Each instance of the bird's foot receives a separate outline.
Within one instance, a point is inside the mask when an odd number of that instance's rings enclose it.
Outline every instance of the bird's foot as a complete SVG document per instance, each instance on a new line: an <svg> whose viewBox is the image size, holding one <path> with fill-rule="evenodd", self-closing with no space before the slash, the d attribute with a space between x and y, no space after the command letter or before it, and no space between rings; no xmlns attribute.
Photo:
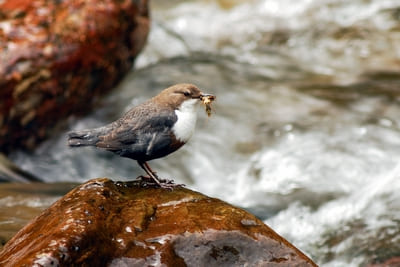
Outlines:
<svg viewBox="0 0 400 267"><path fill-rule="evenodd" d="M174 180L162 179L158 179L159 183L160 183L160 187L163 188L173 190L175 188L181 187L185 187L185 184L178 184L174 183Z"/></svg>
<svg viewBox="0 0 400 267"><path fill-rule="evenodd" d="M139 182L140 186L143 187L158 187L158 185L154 180L154 179L148 176L145 176L141 175L137 177L135 181Z"/></svg>
<svg viewBox="0 0 400 267"><path fill-rule="evenodd" d="M136 180L140 182L140 186L146 188L162 188L170 190L172 190L175 188L179 187L183 187L186 185L182 184L175 184L173 180L163 179L156 179L149 176L145 176L141 175Z"/></svg>

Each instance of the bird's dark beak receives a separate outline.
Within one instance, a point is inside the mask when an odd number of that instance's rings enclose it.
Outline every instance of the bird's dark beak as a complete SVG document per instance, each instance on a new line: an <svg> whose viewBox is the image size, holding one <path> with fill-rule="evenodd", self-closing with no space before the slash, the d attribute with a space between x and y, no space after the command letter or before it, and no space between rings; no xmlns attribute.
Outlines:
<svg viewBox="0 0 400 267"><path fill-rule="evenodd" d="M201 93L199 97L200 101L201 100L204 98L209 98L211 100L215 100L216 97L215 96L211 94L207 94Z"/></svg>

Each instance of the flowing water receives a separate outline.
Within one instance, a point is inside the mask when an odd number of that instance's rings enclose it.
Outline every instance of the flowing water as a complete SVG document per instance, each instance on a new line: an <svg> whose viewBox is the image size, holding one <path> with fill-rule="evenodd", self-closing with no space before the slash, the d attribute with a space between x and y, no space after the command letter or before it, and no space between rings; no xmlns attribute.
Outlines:
<svg viewBox="0 0 400 267"><path fill-rule="evenodd" d="M157 1L152 2L152 28L147 47L137 60L135 70L127 76L120 86L103 100L96 111L84 118L70 118L68 129L42 144L34 153L16 152L11 155L14 162L47 181L80 182L96 177L110 177L116 180L132 179L143 173L134 161L91 148L67 149L65 133L69 130L96 127L112 121L130 108L150 97L169 85L181 82L195 83L206 92L218 95L213 114L209 119L201 108L196 132L191 141L179 151L165 158L149 162L161 177L170 178L191 188L247 209L261 218L271 227L311 257L321 266L363 266L400 255L400 2L396 0L329 0L319 1L313 0L205 1Z"/></svg>

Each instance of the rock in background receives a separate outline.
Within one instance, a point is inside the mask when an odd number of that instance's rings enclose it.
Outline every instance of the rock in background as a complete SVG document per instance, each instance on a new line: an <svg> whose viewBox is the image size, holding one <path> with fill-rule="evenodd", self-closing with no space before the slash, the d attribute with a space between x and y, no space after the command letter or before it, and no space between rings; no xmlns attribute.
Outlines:
<svg viewBox="0 0 400 267"><path fill-rule="evenodd" d="M45 138L53 128L56 122L61 121L71 114L83 112L89 108L98 95L114 87L131 68L135 57L144 45L149 31L148 1L112 0L105 1L97 0L66 0L62 1L44 0L5 0L0 2L0 151L6 153L17 147L32 148L39 141Z"/></svg>
<svg viewBox="0 0 400 267"><path fill-rule="evenodd" d="M35 265L52 266L135 266L200 266L253 266L316 266L309 258L251 214L217 199L211 198L184 188L178 188L172 191L154 188L142 188L135 182L114 182L108 179L94 179L76 188L57 201L15 235L6 245L0 253L0 266L31 266Z"/></svg>

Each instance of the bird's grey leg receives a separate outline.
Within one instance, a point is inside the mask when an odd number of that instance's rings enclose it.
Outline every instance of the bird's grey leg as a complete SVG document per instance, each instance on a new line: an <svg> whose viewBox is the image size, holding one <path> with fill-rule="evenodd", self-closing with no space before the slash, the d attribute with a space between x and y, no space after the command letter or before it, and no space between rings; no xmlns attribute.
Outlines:
<svg viewBox="0 0 400 267"><path fill-rule="evenodd" d="M181 184L175 184L174 185L173 180L160 180L160 179L156 173L150 167L147 162L144 162L138 161L139 166L145 170L145 172L150 176L147 178L151 178L159 187L172 190L173 188L178 187L182 187L185 185Z"/></svg>
<svg viewBox="0 0 400 267"><path fill-rule="evenodd" d="M158 178L158 177L155 172L151 170L150 166L145 162L138 161L139 166L144 170L155 183L161 187L163 187L162 186Z"/></svg>
<svg viewBox="0 0 400 267"><path fill-rule="evenodd" d="M147 169L153 176L154 177L158 180L159 180L159 178L155 171L153 171L147 162L144 162L144 165Z"/></svg>

